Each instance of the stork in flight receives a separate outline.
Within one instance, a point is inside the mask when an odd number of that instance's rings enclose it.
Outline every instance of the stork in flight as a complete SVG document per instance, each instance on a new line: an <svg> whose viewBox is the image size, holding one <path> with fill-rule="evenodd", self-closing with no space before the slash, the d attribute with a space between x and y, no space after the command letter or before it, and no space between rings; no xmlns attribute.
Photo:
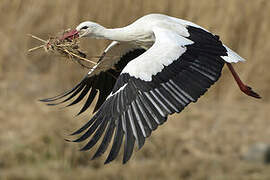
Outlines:
<svg viewBox="0 0 270 180"><path fill-rule="evenodd" d="M92 159L101 156L106 150L112 140L112 146L105 163L109 163L117 157L123 141L124 150L123 163L127 162L132 154L135 142L137 143L139 149L144 145L145 141L157 127L165 122L170 114L179 113L191 102L196 102L207 90L211 86L219 79L224 63L228 67L241 90L246 94L256 98L261 97L242 82L230 63L244 62L242 58L222 43L218 36L191 22L160 14L150 14L140 18L133 23L123 28L108 29L96 23L88 21L78 25L75 30L65 34L62 39L81 37L87 37L113 40L111 44L107 47L98 62L82 80L73 88L55 97L41 100L51 105L61 104L70 100L78 95L68 106L78 103L88 94L86 101L78 115L85 111L92 103L95 97L99 93L97 102L94 109L95 114L86 124L71 135L83 134L73 142L89 140L81 150L90 150L101 138L102 140Z"/></svg>

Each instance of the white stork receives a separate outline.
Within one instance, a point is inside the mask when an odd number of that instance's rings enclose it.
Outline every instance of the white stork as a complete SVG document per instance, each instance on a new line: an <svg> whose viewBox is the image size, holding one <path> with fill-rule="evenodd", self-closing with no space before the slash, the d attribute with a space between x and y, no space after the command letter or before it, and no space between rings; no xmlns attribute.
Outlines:
<svg viewBox="0 0 270 180"><path fill-rule="evenodd" d="M54 105L66 102L79 94L79 96L67 106L73 105L79 102L89 93L86 101L79 114L85 111L92 103L95 97L99 91L98 99L94 109L95 115L82 127L71 135L83 134L73 142L80 142L91 138L81 150L90 150L103 135L102 141L92 159L101 156L106 150L113 137L112 146L105 163L109 163L117 157L124 138L124 148L123 163L127 162L132 154L135 140L139 149L144 145L146 138L150 136L152 131L165 122L170 114L179 113L191 102L196 102L207 90L211 86L219 79L224 63L228 66L241 90L246 94L256 98L261 97L250 88L243 84L231 64L245 60L223 44L218 36L191 22L160 14L150 14L142 17L126 27L113 29L108 29L96 23L88 21L80 24L72 31L64 35L63 38L85 37L107 39L112 40L111 44L106 48L97 65L73 88L57 96L42 100L50 105ZM57 103L54 102L65 97L65 99Z"/></svg>

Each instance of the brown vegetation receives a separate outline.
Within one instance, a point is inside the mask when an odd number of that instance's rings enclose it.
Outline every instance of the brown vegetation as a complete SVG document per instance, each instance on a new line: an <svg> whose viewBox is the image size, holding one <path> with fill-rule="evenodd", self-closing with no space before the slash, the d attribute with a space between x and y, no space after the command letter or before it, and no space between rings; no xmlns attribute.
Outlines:
<svg viewBox="0 0 270 180"><path fill-rule="evenodd" d="M0 97L1 101L0 116L0 179L135 179L200 179L227 180L270 179L270 167L265 165L248 163L241 159L241 154L251 144L258 142L269 142L270 132L269 110L270 80L269 63L270 37L269 33L270 25L270 1L266 0L188 0L158 0L154 1L108 0L75 1L49 0L45 1L37 0L0 0L0 7L1 26L0 31ZM89 112L73 119L74 112L79 109L79 105L73 108L63 109L48 107L36 100L54 95L72 86L81 79L87 71L79 66L67 61L60 61L58 57L39 52L27 55L27 49L39 44L25 35L30 33L46 39L57 32L75 26L83 20L92 20L100 23L107 27L119 27L127 25L139 17L152 12L163 13L184 19L190 20L206 28L219 35L226 44L248 60L247 62L235 65L243 80L253 87L264 98L261 100L253 99L241 93L225 67L223 71L223 75L217 84L203 97L196 104L192 104L181 113L170 117L167 123L154 132L141 151L135 153L128 164L122 166L120 158L111 164L104 166L104 157L90 162L91 152L78 152L80 145L63 141L72 130L77 128L90 118ZM109 41L97 40L83 40L82 46L94 57L100 54Z"/></svg>

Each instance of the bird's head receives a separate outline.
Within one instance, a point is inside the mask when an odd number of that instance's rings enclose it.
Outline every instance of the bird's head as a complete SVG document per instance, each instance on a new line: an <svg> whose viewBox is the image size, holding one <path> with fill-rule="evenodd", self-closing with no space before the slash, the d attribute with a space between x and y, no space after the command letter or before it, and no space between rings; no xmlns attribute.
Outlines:
<svg viewBox="0 0 270 180"><path fill-rule="evenodd" d="M75 28L77 29L72 30L67 33L65 33L61 39L63 40L64 39L74 38L83 37L98 37L98 32L105 28L95 22L87 21L86 21L81 23Z"/></svg>

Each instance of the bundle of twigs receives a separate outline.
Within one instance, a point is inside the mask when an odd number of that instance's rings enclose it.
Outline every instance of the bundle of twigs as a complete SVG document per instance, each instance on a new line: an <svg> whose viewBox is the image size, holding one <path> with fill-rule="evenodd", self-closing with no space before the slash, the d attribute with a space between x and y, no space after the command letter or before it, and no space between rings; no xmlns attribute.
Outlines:
<svg viewBox="0 0 270 180"><path fill-rule="evenodd" d="M83 63L83 62L87 62L89 64L94 65L97 63L86 58L86 54L79 48L79 40L78 38L74 38L62 39L58 37L51 37L47 40L44 40L36 36L29 34L29 36L43 43L42 45L29 49L28 52L32 52L36 50L44 48L46 52L56 53L55 52L77 63L86 68L91 68L91 66L88 66ZM64 34L66 32L65 30Z"/></svg>

